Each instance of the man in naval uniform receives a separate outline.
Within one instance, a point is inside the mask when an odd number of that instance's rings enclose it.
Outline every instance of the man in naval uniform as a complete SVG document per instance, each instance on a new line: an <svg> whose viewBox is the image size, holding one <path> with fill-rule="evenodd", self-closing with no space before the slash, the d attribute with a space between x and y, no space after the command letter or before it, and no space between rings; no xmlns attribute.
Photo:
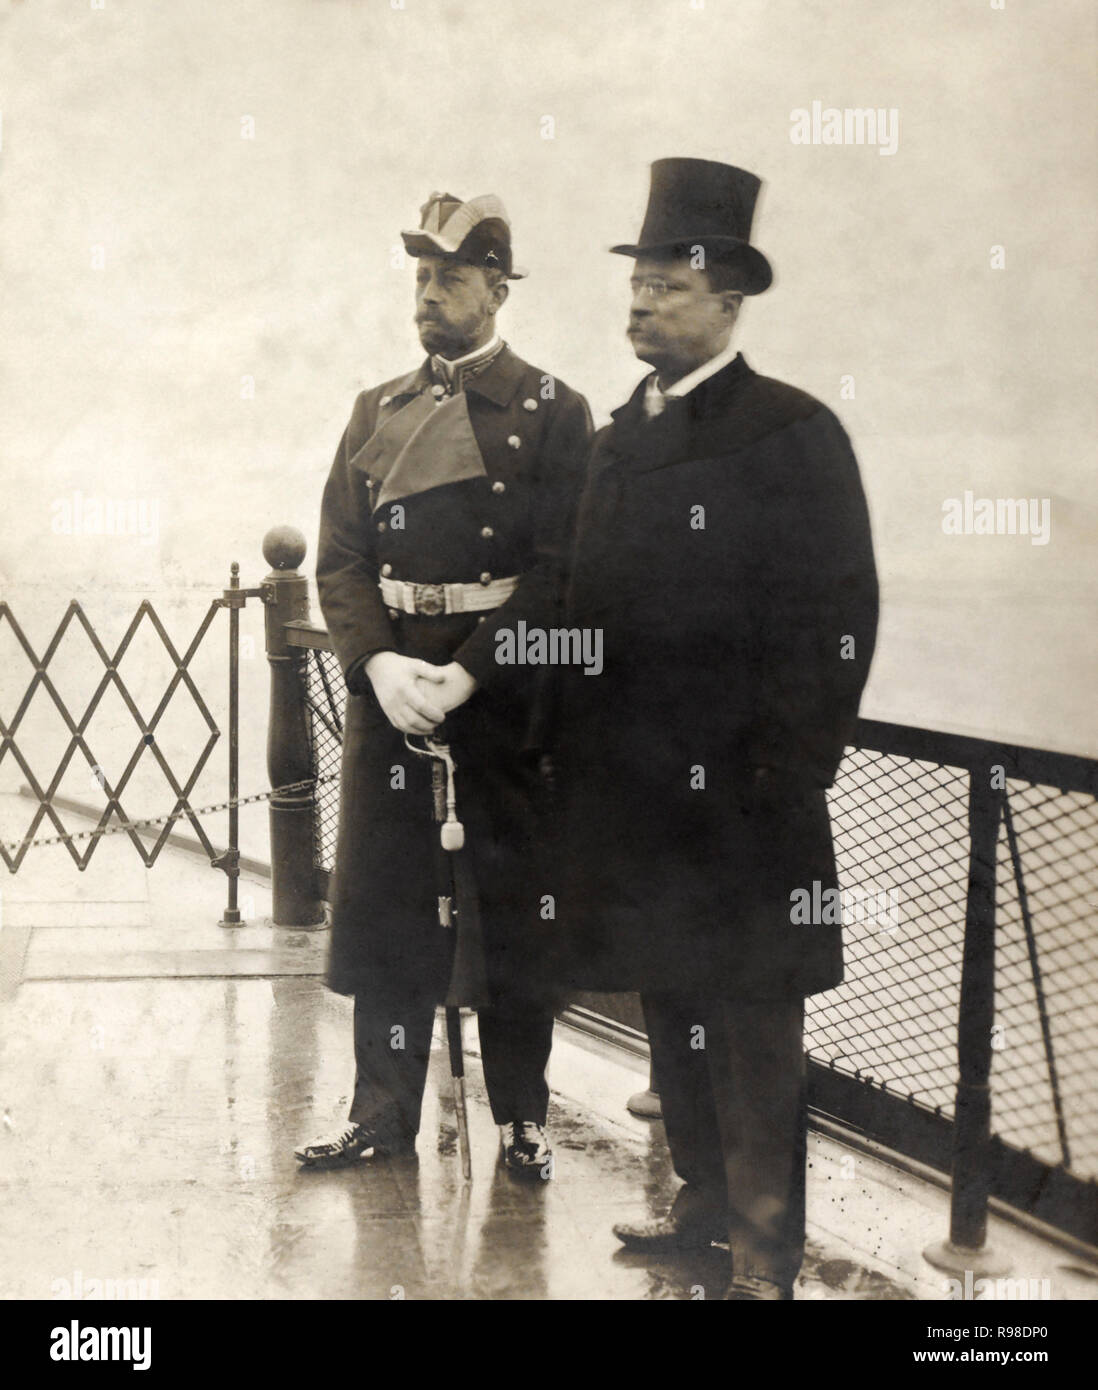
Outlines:
<svg viewBox="0 0 1098 1390"><path fill-rule="evenodd" d="M539 672L497 663L497 632L559 625L564 561L592 427L586 401L557 378L521 360L497 334L496 315L522 271L513 265L509 219L499 198L433 194L423 207L420 228L400 234L416 264L415 319L427 359L415 370L359 394L323 495L317 567L320 604L348 686L328 981L333 991L354 995L355 1088L346 1127L295 1152L306 1167L331 1167L412 1150L418 1129L436 1005L447 997L455 933L439 924L438 852L429 760L409 752L405 735L445 737L455 761L458 808L477 891L488 993L479 1021L484 1077L505 1163L520 1175L549 1176L546 1071L553 1029L552 997L541 977L542 939L529 925L543 788L538 772Z"/></svg>
<svg viewBox="0 0 1098 1390"><path fill-rule="evenodd" d="M805 998L842 981L841 927L830 912L805 923L793 908L799 891L817 902L837 883L826 795L854 726L876 636L877 585L866 504L850 441L832 411L801 390L755 373L731 342L742 299L770 286L771 266L749 239L759 180L744 170L701 159L664 159L654 163L648 210L639 241L612 249L634 260L628 333L636 356L654 368L596 439L580 510L566 622L604 631L604 670L597 681L563 667L556 777L563 804L564 846L556 858L558 927L565 985L590 991L640 990L672 1161L684 1183L669 1214L615 1231L625 1246L654 1255L722 1242L732 1247L731 1299L789 1300L803 1256L806 1104L802 1029Z"/></svg>

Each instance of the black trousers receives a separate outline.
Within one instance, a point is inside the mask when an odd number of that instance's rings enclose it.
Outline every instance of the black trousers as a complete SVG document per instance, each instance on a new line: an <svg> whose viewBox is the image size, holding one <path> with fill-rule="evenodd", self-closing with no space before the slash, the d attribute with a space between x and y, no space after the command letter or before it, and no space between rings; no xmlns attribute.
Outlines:
<svg viewBox="0 0 1098 1390"><path fill-rule="evenodd" d="M645 992L641 997L673 1166L686 1185L675 1198L674 1215L729 1229L734 1273L761 1276L792 1288L803 1259L805 1233L806 1099L803 1042L803 998L761 1000L677 996Z"/></svg>
<svg viewBox="0 0 1098 1390"><path fill-rule="evenodd" d="M436 1008L433 997L417 996L414 991L377 988L355 994L354 1027L356 1078L349 1118L375 1131L383 1140L399 1145L411 1142L418 1132ZM496 1124L525 1120L545 1125L549 1094L545 1074L551 1049L554 1015L550 1004L512 999L478 1012L483 1071L493 1118Z"/></svg>

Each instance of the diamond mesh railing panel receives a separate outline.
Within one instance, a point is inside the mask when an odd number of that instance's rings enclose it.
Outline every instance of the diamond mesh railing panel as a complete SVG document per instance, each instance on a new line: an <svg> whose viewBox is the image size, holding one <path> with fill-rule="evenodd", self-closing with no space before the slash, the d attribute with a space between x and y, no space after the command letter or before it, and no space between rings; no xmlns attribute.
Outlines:
<svg viewBox="0 0 1098 1390"><path fill-rule="evenodd" d="M1009 1142L1084 1176L1098 1176L1098 907L1098 802L1092 796L1008 781L1008 803L1017 843L1025 901L1033 929L1029 942L1006 827L1000 833L998 861L996 1027L993 1073L993 1121L996 1132Z"/></svg>
<svg viewBox="0 0 1098 1390"><path fill-rule="evenodd" d="M54 802L67 771L79 756L94 773L106 800L96 830L105 832L116 817L121 824L132 822L122 800L138 767L156 766L175 799L170 814L182 813L211 859L217 854L189 799L221 733L191 674L190 665L222 604L212 600L182 654L176 647L151 602L142 601L113 652L107 651L79 602L72 599L43 653L37 653L7 602L0 602L0 637L25 659L33 674L8 721L0 717L0 762L9 757L24 777L37 806L18 849L13 853L0 843L0 855L12 873L18 869L43 819L49 819L79 869L85 869L99 842L99 835L87 837L83 855L76 848L76 836L69 836ZM205 731L205 739L185 777L176 774L158 740L160 724L179 689L185 690ZM166 654L172 674L147 718L124 677L126 654L137 637L148 638L150 633ZM103 761L90 744L91 723L107 696L117 697L114 710L134 722L135 736L125 767L113 781L103 773ZM21 747L20 729L36 701L49 701L68 735L55 767L34 769L28 738ZM86 643L88 667L98 680L87 701L73 711L50 671L63 641L74 636ZM162 830L149 849L133 827L126 831L146 867L155 863L172 829L172 820L162 817Z"/></svg>
<svg viewBox="0 0 1098 1390"><path fill-rule="evenodd" d="M841 987L808 1000L805 1046L813 1059L951 1117L957 1078L957 1030L968 874L968 771L858 747L850 751L829 796L841 886L878 893L894 890L898 921L882 914L844 929L846 972ZM1098 803L1092 795L1008 780L997 849L996 1024L992 1042L993 1132L1005 1142L1083 1177L1098 1177L1098 1096L1092 1079L1098 1071L1098 937L1093 922L1098 902ZM1008 815L1015 835L1017 867L1005 823ZM1032 929L1027 935L1023 899Z"/></svg>
<svg viewBox="0 0 1098 1390"><path fill-rule="evenodd" d="M312 772L319 779L339 773L342 746L343 716L346 688L340 664L334 653L318 648L308 648L305 672L306 696L311 731ZM339 780L336 776L332 781L318 782L314 820L314 864L329 875L334 867L339 815Z"/></svg>
<svg viewBox="0 0 1098 1390"><path fill-rule="evenodd" d="M956 1066L956 1037L968 867L968 775L964 771L866 750L851 751L829 796L840 886L893 897L898 922L887 913L848 923L844 931L845 979L841 987L808 1000L805 1046L811 1056L859 1078L868 1077L933 1108L952 1106Z"/></svg>

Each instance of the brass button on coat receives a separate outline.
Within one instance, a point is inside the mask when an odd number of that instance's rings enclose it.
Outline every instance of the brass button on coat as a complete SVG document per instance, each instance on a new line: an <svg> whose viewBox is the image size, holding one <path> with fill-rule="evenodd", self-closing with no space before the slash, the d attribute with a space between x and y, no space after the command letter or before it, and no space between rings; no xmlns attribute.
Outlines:
<svg viewBox="0 0 1098 1390"><path fill-rule="evenodd" d="M493 528L489 526L486 526L482 528L480 533L483 538L488 539L492 538L494 536L494 532Z"/></svg>
<svg viewBox="0 0 1098 1390"><path fill-rule="evenodd" d="M504 482L500 480L496 480L491 485L493 493L500 494L504 492L506 486Z"/></svg>

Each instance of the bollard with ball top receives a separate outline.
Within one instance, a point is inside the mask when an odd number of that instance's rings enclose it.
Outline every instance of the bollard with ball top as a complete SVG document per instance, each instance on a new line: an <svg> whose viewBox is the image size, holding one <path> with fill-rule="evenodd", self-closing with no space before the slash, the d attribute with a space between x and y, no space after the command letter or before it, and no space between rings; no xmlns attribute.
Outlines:
<svg viewBox="0 0 1098 1390"><path fill-rule="evenodd" d="M279 525L268 531L263 542L263 556L272 567L262 584L265 612L266 651L271 677L267 756L268 772L272 788L313 782L309 718L305 696L307 651L288 642L286 624L309 621L308 582L298 569L308 548L302 532L289 525ZM314 861L314 785L305 790L271 794L269 806L272 877L273 924L301 928L323 926L325 912Z"/></svg>

